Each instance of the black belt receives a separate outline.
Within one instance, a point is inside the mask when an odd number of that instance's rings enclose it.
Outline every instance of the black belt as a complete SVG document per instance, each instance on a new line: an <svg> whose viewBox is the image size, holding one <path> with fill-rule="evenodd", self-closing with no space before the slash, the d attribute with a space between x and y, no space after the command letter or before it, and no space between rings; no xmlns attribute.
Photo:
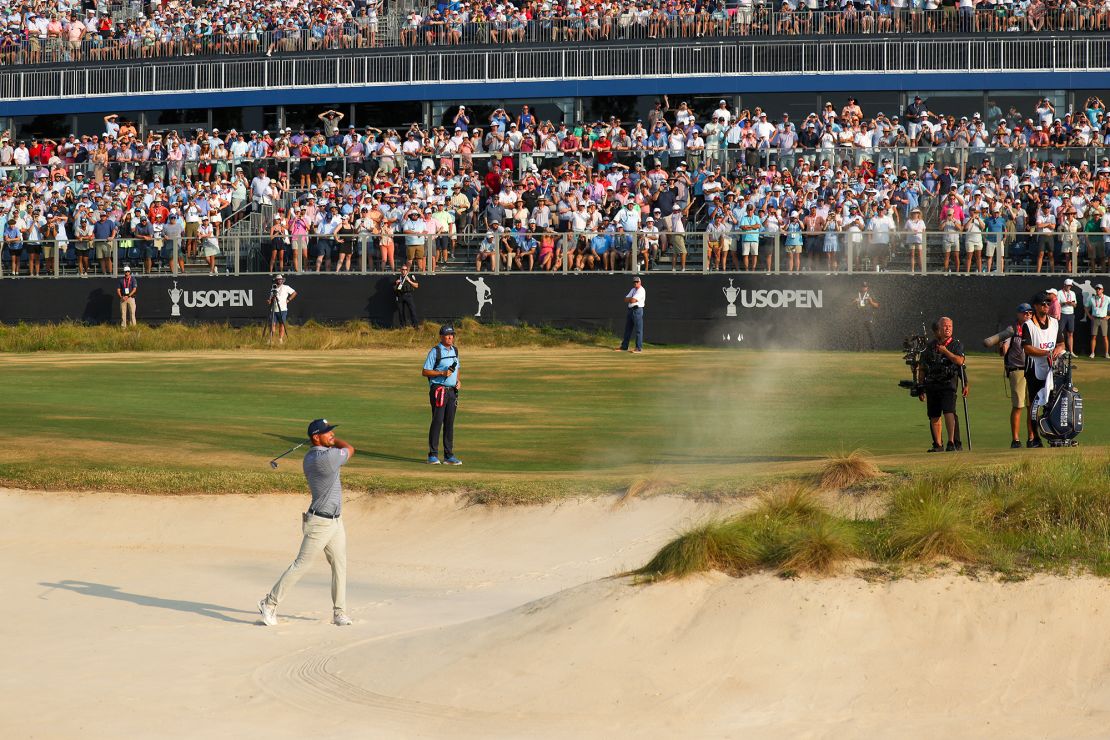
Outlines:
<svg viewBox="0 0 1110 740"><path fill-rule="evenodd" d="M334 514L330 514L319 512L309 509L307 513L310 515L328 519L336 519L340 516L338 513Z"/></svg>

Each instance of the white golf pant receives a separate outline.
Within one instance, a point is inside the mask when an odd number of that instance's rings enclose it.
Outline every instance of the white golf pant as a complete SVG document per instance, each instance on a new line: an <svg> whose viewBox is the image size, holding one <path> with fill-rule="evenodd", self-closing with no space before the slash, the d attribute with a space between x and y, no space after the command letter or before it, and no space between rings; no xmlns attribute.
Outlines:
<svg viewBox="0 0 1110 740"><path fill-rule="evenodd" d="M286 594L303 576L322 549L331 568L331 592L334 611L339 614L346 611L346 563L347 555L345 530L341 519L331 519L305 514L303 525L303 539L297 557L277 581L266 598L267 603L276 606L285 598Z"/></svg>

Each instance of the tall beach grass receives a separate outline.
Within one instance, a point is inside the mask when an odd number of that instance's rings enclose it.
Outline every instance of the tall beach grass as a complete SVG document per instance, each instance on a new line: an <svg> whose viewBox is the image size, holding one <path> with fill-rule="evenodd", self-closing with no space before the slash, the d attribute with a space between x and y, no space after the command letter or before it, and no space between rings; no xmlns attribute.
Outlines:
<svg viewBox="0 0 1110 740"><path fill-rule="evenodd" d="M812 492L791 488L768 496L754 510L728 519L706 523L679 536L635 573L649 580L679 577L714 569L738 575L758 571L829 573L855 557L896 567L952 562L1011 576L1042 572L1062 573L1085 572L1110 577L1110 459L1062 450L1016 464L979 470L967 466L905 480L881 494L881 513L868 519L836 515L821 505Z"/></svg>

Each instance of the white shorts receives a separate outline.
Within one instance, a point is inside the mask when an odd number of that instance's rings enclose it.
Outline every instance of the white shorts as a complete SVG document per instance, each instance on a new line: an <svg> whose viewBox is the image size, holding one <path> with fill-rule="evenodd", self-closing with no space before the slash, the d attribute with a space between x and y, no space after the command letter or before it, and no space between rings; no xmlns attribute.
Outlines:
<svg viewBox="0 0 1110 740"><path fill-rule="evenodd" d="M958 235L945 235L943 243L943 249L945 253L959 252L959 239Z"/></svg>
<svg viewBox="0 0 1110 740"><path fill-rule="evenodd" d="M758 242L742 242L742 256L759 256L759 246Z"/></svg>
<svg viewBox="0 0 1110 740"><path fill-rule="evenodd" d="M989 259L993 259L996 255L1000 257L1004 254L1004 251L1001 243L989 239L983 247L984 256Z"/></svg>
<svg viewBox="0 0 1110 740"><path fill-rule="evenodd" d="M968 238L966 245L966 252L970 253L983 251L983 247L982 238L976 239Z"/></svg>

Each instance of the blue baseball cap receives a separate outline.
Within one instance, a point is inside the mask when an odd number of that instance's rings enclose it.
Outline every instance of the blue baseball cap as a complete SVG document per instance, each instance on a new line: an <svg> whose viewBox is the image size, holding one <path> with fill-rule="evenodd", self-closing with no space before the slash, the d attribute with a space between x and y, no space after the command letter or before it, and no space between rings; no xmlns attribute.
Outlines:
<svg viewBox="0 0 1110 740"><path fill-rule="evenodd" d="M324 434L332 430L339 425L330 425L326 419L316 419L309 424L307 430L307 435L311 437L315 435Z"/></svg>
<svg viewBox="0 0 1110 740"><path fill-rule="evenodd" d="M1021 313L1028 312L1032 312L1033 310L1032 306L1028 303L1020 303L1017 308L1017 312Z"/></svg>
<svg viewBox="0 0 1110 740"><path fill-rule="evenodd" d="M445 325L440 328L439 332L440 336L451 335L455 335L455 330L453 326L449 325Z"/></svg>

